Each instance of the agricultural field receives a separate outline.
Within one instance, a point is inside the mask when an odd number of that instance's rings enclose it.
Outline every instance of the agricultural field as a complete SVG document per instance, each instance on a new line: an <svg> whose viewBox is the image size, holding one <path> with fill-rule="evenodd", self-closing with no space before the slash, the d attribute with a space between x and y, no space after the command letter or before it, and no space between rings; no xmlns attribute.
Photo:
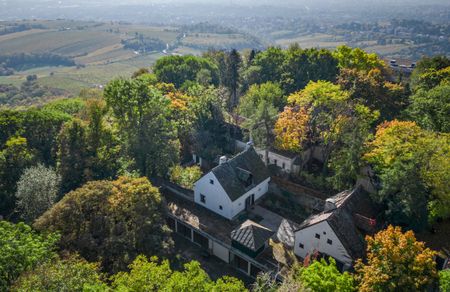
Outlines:
<svg viewBox="0 0 450 292"><path fill-rule="evenodd" d="M334 48L341 45L345 44L341 37L330 35L328 34L316 33L305 35L301 35L297 36L290 34L287 32L279 32L271 35L274 36L279 37L275 42L275 44L285 47L293 43L298 43L301 47L306 48L316 47L321 48Z"/></svg>
<svg viewBox="0 0 450 292"><path fill-rule="evenodd" d="M255 41L244 34L236 33L231 34L219 33L184 33L181 28L169 26L156 26L133 24L121 22L107 22L103 23L65 20L46 21L42 20L28 21L0 22L0 27L14 27L25 25L31 28L0 35L0 55L27 54L52 54L66 57L72 59L77 66L42 66L25 70L15 70L14 74L9 76L0 76L0 84L12 84L17 87L30 75L37 75L37 82L41 85L64 90L68 96L77 95L81 89L88 87L101 87L113 78L122 77L128 77L139 68L149 67L159 58L167 54L191 54L198 55L210 48L250 48L255 45ZM157 39L168 45L169 50L164 52L155 51L143 53L124 48L123 41L141 37Z"/></svg>
<svg viewBox="0 0 450 292"><path fill-rule="evenodd" d="M303 48L322 48L333 49L340 45L347 44L354 47L360 47L370 52L375 52L385 58L398 58L413 55L415 50L419 52L425 51L424 45L414 44L406 39L401 42L395 39L385 44L381 44L376 39L362 36L356 37L349 33L353 28L344 27L340 28L311 30L295 27L275 27L262 36L256 37L249 32L242 32L237 29L207 23L179 26L134 24L123 22L105 22L62 20L25 20L10 22L0 22L0 57L24 54L29 63L35 57L41 61L21 66L21 61L15 63L16 67L9 67L0 60L0 84L11 84L19 88L29 75L36 75L38 84L49 88L60 89L67 96L76 96L81 89L88 87L102 87L113 78L127 77L140 68L149 67L159 58L165 55L176 54L185 55L189 54L198 55L209 49L228 49L235 48L239 50L250 48L262 49L270 45L276 45L284 48L295 42ZM139 46L124 46L128 43L133 43ZM153 43L160 44L157 46L148 46ZM49 59L52 63L44 63ZM168 49L163 49L165 43ZM54 56L65 58L61 60Z"/></svg>

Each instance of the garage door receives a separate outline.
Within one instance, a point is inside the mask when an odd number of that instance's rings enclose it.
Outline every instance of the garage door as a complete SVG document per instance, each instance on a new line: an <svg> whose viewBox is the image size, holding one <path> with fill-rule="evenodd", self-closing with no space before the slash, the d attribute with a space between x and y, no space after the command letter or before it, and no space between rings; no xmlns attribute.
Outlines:
<svg viewBox="0 0 450 292"><path fill-rule="evenodd" d="M229 250L223 246L215 242L213 242L213 254L217 257L228 263L229 263Z"/></svg>

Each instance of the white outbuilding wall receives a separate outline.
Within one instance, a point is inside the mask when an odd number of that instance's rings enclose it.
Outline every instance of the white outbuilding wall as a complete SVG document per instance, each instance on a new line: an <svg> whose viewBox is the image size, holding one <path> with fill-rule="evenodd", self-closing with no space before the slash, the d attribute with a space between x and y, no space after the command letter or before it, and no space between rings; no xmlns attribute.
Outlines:
<svg viewBox="0 0 450 292"><path fill-rule="evenodd" d="M268 188L270 177L265 180L250 190L234 201L231 200L219 182L216 176L211 171L195 183L194 190L194 199L195 203L199 204L220 215L230 220L233 218L245 209L245 200L254 193L255 201L268 192ZM201 195L205 195L205 202L201 202Z"/></svg>
<svg viewBox="0 0 450 292"><path fill-rule="evenodd" d="M226 218L231 219L234 213L232 203L230 199L216 177L212 172L209 172L195 183L194 190L194 199L195 203L205 207L214 212ZM205 203L201 202L201 195L205 195ZM213 182L211 185L211 181Z"/></svg>
<svg viewBox="0 0 450 292"><path fill-rule="evenodd" d="M294 253L304 259L308 254L311 254L315 251L326 254L347 265L352 265L352 260L348 253L326 220L297 231L295 235ZM315 238L317 233L321 238ZM331 239L331 244L327 242Z"/></svg>

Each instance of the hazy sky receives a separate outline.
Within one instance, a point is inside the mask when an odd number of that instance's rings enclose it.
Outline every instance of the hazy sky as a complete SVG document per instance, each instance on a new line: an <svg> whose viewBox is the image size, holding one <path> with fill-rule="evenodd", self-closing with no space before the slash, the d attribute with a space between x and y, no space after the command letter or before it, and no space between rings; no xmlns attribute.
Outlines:
<svg viewBox="0 0 450 292"><path fill-rule="evenodd" d="M5 20L37 18L53 19L57 18L91 20L122 20L134 22L150 22L161 23L169 21L176 22L191 22L220 20L225 21L231 17L294 17L316 16L321 20L326 13L331 19L344 21L353 20L365 21L368 17L373 19L394 18L422 18L428 20L440 19L446 21L450 16L450 0L312 0L0 0L0 20ZM432 6L436 4L446 5L446 9L438 9ZM429 11L433 12L431 17Z"/></svg>
<svg viewBox="0 0 450 292"><path fill-rule="evenodd" d="M275 6L280 5L313 5L324 4L343 5L354 4L363 5L367 4L374 5L396 4L400 5L433 4L445 4L449 5L450 1L446 0L429 0L425 1L421 0L346 0L0 0L0 4L2 2L8 5L15 6L20 6L26 3L33 3L37 5L41 4L46 5L51 3L70 4L85 4L89 3L93 4L114 5L134 4L177 3L190 3L213 4L226 4L239 5L243 4L248 5L250 4L255 5L271 5Z"/></svg>

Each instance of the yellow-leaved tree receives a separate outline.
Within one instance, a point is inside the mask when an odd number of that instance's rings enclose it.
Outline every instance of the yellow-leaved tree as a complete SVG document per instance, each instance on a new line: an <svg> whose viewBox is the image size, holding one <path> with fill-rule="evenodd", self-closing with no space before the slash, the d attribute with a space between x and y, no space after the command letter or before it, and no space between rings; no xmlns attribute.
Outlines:
<svg viewBox="0 0 450 292"><path fill-rule="evenodd" d="M275 146L279 149L297 152L301 151L303 142L306 140L308 127L307 127L309 116L306 109L297 106L295 107L285 107L284 111L279 115L278 119L275 124L274 131L276 137L275 142Z"/></svg>
<svg viewBox="0 0 450 292"><path fill-rule="evenodd" d="M435 252L425 246L423 242L417 241L412 231L402 232L400 227L389 226L386 230L381 231L373 236L366 236L367 246L367 263L360 260L355 264L356 275L356 279L358 283L358 290L363 292L376 291L424 291L429 287L434 284L438 277L434 259Z"/></svg>

